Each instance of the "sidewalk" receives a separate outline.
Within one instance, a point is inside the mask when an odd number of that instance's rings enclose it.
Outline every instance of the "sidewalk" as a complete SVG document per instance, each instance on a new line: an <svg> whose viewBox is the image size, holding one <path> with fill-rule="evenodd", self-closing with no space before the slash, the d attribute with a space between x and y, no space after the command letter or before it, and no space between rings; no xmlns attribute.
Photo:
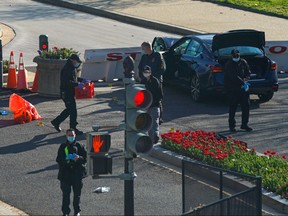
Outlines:
<svg viewBox="0 0 288 216"><path fill-rule="evenodd" d="M6 46L5 45L12 41L16 34L15 34L14 30L5 24L0 22L0 38L2 41L2 46Z"/></svg>
<svg viewBox="0 0 288 216"><path fill-rule="evenodd" d="M206 33L207 32L221 32L233 29L255 29L265 31L266 35L266 40L287 40L288 36L288 24L287 19L268 16L227 7L205 1L187 0L159 0L157 1L145 0L63 0L35 0L41 2L49 2L53 4L66 3L74 4L74 8L85 10L90 13L101 16L109 17L110 15L119 21L134 23L152 28L163 26L168 30L186 30L192 32ZM0 201L0 215L26 215L26 214ZM10 42L15 35L14 31L4 24L0 22L0 28L3 32L2 40L4 45ZM29 74L29 82L33 82L34 78L33 74ZM120 15L115 17L113 14ZM97 9L92 11L89 9Z"/></svg>
<svg viewBox="0 0 288 216"><path fill-rule="evenodd" d="M124 22L131 23L142 26L146 26L151 28L168 31L173 29L182 28L189 31L183 31L183 33L188 32L212 33L221 32L234 29L254 29L264 31L266 35L266 40L287 40L288 30L288 25L287 18L280 18L242 10L228 7L207 1L195 0L160 0L156 1L144 0L85 0L34 0L40 2L44 2L60 6L72 8L76 10L83 11L96 15L107 17L111 17L119 21ZM180 30L178 33L182 34ZM167 25L165 29L165 24Z"/></svg>

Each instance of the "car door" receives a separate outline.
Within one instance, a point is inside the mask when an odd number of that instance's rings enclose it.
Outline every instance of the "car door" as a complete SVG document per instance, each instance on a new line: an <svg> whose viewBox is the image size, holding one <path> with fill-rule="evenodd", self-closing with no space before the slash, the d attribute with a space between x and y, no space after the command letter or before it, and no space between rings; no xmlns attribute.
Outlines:
<svg viewBox="0 0 288 216"><path fill-rule="evenodd" d="M203 59L203 53L204 49L202 44L198 41L194 39L191 39L191 40L185 51L185 52L181 57L179 61L178 67L179 75L179 79L182 84L186 86L188 85L189 87L191 79L191 74L195 74L197 71L202 59Z"/></svg>
<svg viewBox="0 0 288 216"><path fill-rule="evenodd" d="M164 78L166 77L166 78L177 82L178 81L179 73L179 63L182 56L185 53L190 41L191 41L191 38L187 37L188 38L183 38L178 41L170 48L168 52L164 53L163 56L165 60L166 66L166 70Z"/></svg>

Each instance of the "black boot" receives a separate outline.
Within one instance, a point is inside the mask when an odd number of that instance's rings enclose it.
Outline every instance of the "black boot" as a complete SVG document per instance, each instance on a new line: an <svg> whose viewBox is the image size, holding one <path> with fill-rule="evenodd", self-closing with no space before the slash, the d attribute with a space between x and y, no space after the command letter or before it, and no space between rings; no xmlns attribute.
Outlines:
<svg viewBox="0 0 288 216"><path fill-rule="evenodd" d="M63 131L62 130L60 127L60 124L56 123L55 120L52 120L51 123L55 129L59 132Z"/></svg>

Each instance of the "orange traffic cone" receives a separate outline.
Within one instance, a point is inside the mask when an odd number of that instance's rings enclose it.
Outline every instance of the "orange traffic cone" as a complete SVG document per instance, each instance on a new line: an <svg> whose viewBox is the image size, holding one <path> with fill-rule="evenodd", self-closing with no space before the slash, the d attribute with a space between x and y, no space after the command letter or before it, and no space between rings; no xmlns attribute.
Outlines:
<svg viewBox="0 0 288 216"><path fill-rule="evenodd" d="M17 90L26 90L28 89L28 85L27 81L26 72L24 66L23 57L23 53L21 52L20 51L19 67L18 73L18 77Z"/></svg>
<svg viewBox="0 0 288 216"><path fill-rule="evenodd" d="M34 79L32 88L32 92L38 92L38 65L36 68L36 73Z"/></svg>
<svg viewBox="0 0 288 216"><path fill-rule="evenodd" d="M7 84L7 88L9 89L13 89L17 88L17 83L16 70L14 60L14 53L12 50L10 53L10 58L8 74Z"/></svg>

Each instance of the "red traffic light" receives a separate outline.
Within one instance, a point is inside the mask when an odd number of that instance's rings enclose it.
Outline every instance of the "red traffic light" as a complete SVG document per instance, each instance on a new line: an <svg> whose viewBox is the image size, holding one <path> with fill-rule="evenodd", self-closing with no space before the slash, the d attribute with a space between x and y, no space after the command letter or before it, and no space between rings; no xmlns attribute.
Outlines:
<svg viewBox="0 0 288 216"><path fill-rule="evenodd" d="M48 40L48 36L46 35L40 35L39 38L39 49L41 50L48 51L49 42Z"/></svg>
<svg viewBox="0 0 288 216"><path fill-rule="evenodd" d="M42 44L42 50L46 50L47 48L47 44Z"/></svg>
<svg viewBox="0 0 288 216"><path fill-rule="evenodd" d="M145 109L149 107L150 107L151 104L153 99L151 92L145 89L145 86L140 84L135 84L127 86L126 93L126 104L127 108L136 108Z"/></svg>
<svg viewBox="0 0 288 216"><path fill-rule="evenodd" d="M134 101L134 102L137 107L141 107L145 100L145 95L143 91L139 91L135 94Z"/></svg>

